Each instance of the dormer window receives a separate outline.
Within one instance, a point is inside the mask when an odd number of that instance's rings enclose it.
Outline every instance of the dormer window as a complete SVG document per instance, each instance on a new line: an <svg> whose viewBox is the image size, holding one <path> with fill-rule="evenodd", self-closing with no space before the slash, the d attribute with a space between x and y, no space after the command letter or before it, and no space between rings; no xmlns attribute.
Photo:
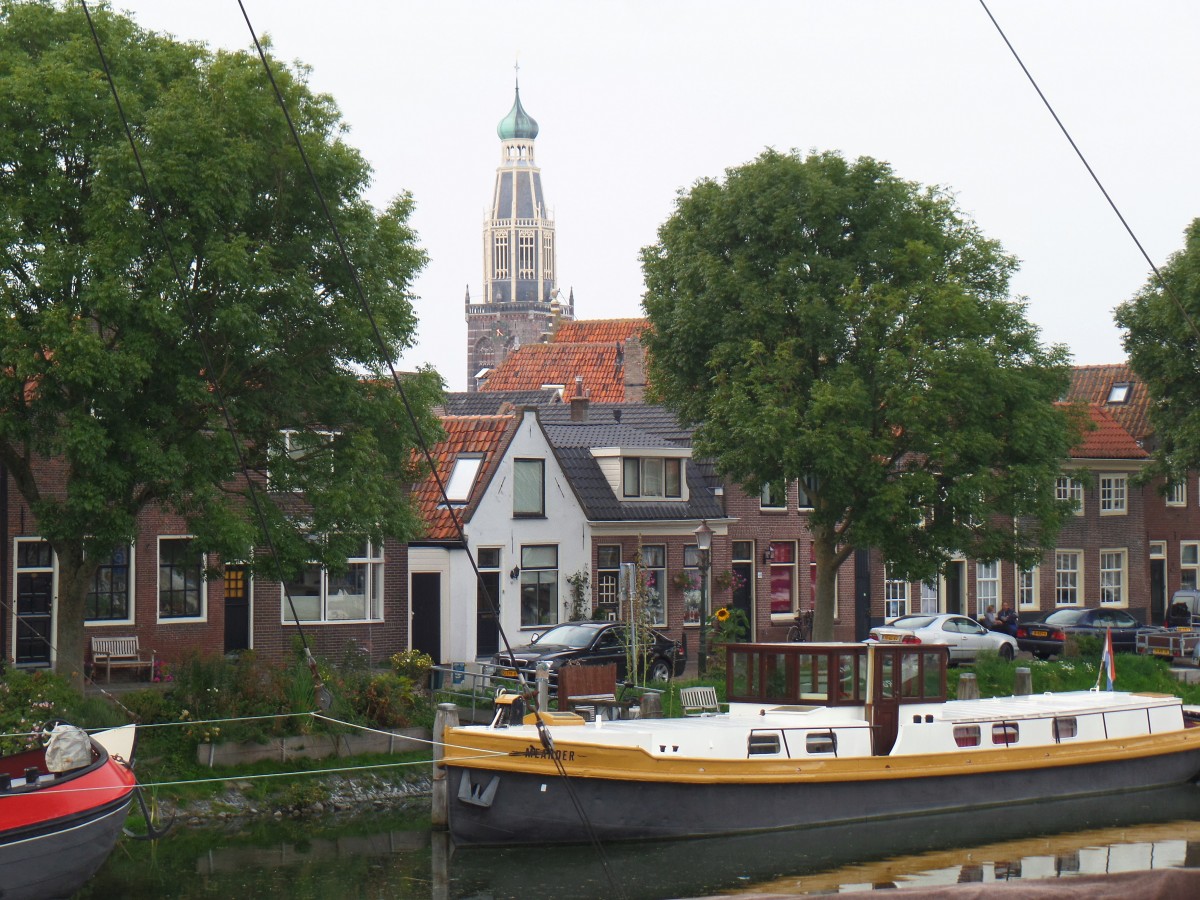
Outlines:
<svg viewBox="0 0 1200 900"><path fill-rule="evenodd" d="M682 460L675 458L649 457L624 457L623 462L623 497L631 499L682 498Z"/></svg>
<svg viewBox="0 0 1200 900"><path fill-rule="evenodd" d="M464 455L457 458L450 476L445 485L446 498L451 505L463 505L467 503L479 471L482 465L483 457L476 455Z"/></svg>
<svg viewBox="0 0 1200 900"><path fill-rule="evenodd" d="M1129 399L1131 391L1131 383L1119 383L1112 384L1108 397L1107 403L1113 405L1118 405L1127 403Z"/></svg>

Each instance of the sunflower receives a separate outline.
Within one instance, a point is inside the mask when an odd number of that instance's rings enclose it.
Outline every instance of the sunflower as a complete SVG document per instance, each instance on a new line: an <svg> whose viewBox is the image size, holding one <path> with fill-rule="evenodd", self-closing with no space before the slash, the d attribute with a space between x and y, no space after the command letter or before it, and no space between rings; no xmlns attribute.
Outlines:
<svg viewBox="0 0 1200 900"><path fill-rule="evenodd" d="M721 607L714 614L717 621L722 623L726 621L730 618L730 611L725 607Z"/></svg>

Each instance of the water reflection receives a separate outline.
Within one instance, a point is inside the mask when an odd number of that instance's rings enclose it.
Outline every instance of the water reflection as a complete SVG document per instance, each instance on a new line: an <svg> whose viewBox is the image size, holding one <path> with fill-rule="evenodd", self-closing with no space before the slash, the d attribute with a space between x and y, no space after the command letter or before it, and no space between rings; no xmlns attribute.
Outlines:
<svg viewBox="0 0 1200 900"><path fill-rule="evenodd" d="M765 834L675 842L607 846L605 865L589 847L458 851L450 861L451 896L512 900L533 895L586 899L620 893L631 898L689 897L741 889L784 894L900 886L909 883L946 883L1050 877L1071 872L1118 871L1105 856L1109 869L1096 869L1096 845L1119 861L1136 858L1140 868L1187 865L1200 867L1200 788L1186 786L1109 798L1077 800ZM1150 851L1127 850L1125 844L1151 844ZM1140 828L1161 829L1138 836ZM1103 827L1117 830L1097 835Z"/></svg>
<svg viewBox="0 0 1200 900"><path fill-rule="evenodd" d="M429 835L427 811L365 817L342 828L318 830L310 823L291 823L238 833L181 831L156 845L125 841L81 897L145 895L183 898L220 896L313 898L332 896L461 898L500 900L535 897L582 898L624 896L649 900L751 890L788 894L1015 880L1183 866L1200 869L1200 788L1188 786L1111 798L1059 802L919 818L718 839L606 846L603 859L588 847L524 848L449 851L439 835Z"/></svg>

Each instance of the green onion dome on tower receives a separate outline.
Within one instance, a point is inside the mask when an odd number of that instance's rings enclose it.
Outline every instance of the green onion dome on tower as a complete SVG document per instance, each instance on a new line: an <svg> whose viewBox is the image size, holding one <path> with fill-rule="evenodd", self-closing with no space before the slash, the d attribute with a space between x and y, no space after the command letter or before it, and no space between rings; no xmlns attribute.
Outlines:
<svg viewBox="0 0 1200 900"><path fill-rule="evenodd" d="M515 90L515 100L510 112L501 120L497 127L497 133L500 139L505 140L521 139L528 140L536 139L539 129L537 122L523 108L520 99L518 86Z"/></svg>

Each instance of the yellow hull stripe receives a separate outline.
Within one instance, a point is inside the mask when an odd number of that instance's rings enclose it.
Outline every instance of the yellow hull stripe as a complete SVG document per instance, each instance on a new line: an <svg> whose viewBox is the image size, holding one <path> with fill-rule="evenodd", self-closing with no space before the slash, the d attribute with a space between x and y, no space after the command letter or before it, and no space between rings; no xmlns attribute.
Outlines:
<svg viewBox="0 0 1200 900"><path fill-rule="evenodd" d="M923 755L837 758L829 757L719 759L653 756L642 748L601 746L574 742L561 732L555 735L555 759L550 758L534 737L497 731L450 729L446 733L445 765L499 772L514 772L552 776L558 774L556 760L571 777L653 782L692 783L816 783L850 781L882 781L910 778L943 777L1129 761L1200 749L1200 729L1100 741L1024 747L1013 746Z"/></svg>

